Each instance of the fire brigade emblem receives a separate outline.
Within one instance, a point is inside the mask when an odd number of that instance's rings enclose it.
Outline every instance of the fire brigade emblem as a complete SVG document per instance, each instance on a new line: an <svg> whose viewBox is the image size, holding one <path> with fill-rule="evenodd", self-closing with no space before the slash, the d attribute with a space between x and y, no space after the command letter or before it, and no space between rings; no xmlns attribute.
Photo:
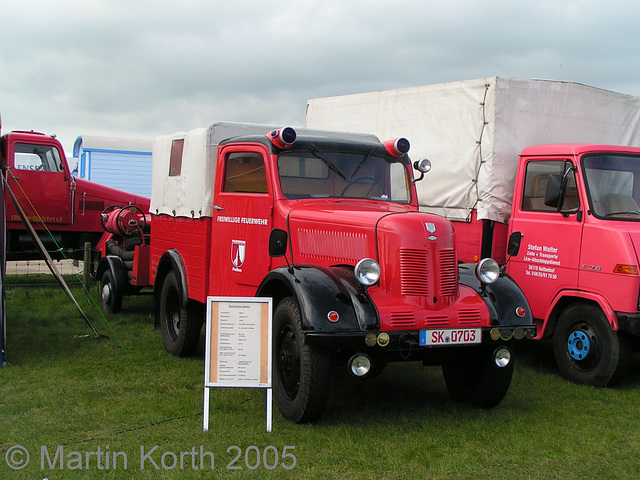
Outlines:
<svg viewBox="0 0 640 480"><path fill-rule="evenodd" d="M231 256L231 260L234 267L239 268L243 265L245 260L246 242L241 240L232 240Z"/></svg>
<svg viewBox="0 0 640 480"><path fill-rule="evenodd" d="M434 223L428 222L426 223L425 224L426 228L429 233L435 233L436 229L436 227Z"/></svg>

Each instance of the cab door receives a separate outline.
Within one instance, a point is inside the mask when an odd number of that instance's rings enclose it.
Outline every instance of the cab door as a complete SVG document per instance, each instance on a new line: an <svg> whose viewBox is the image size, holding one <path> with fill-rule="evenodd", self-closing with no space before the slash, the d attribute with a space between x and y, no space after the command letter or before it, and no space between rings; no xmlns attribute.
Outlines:
<svg viewBox="0 0 640 480"><path fill-rule="evenodd" d="M580 255L584 224L579 192L577 191L574 172L570 169L566 177L567 188L563 206L564 213L560 213L557 208L545 204L546 188L551 175L562 177L571 165L563 160L533 160L526 163L524 182L520 182L514 193L513 215L510 221L509 233L520 232L522 236L519 254L507 262L507 271L527 294L534 318L543 319L556 294L561 290L577 288L578 282ZM522 179L520 173L517 178Z"/></svg>
<svg viewBox="0 0 640 480"><path fill-rule="evenodd" d="M212 266L209 283L212 295L253 296L261 281L270 270L271 260L268 251L268 242L272 226L273 206L273 189L268 179L267 164L268 153L265 147L258 145L230 145L220 149L219 154L218 169L222 168L222 173L218 175L214 192L214 207L212 231L211 252Z"/></svg>
<svg viewBox="0 0 640 480"><path fill-rule="evenodd" d="M7 156L7 162L10 170L7 174L7 182L29 220L34 224L34 228L38 228L41 223L48 225L63 225L72 223L72 190L71 186L73 182L71 175L62 159L64 155L59 150L57 145L24 141L17 139L13 139L8 143ZM22 222L12 201L6 196L7 222Z"/></svg>

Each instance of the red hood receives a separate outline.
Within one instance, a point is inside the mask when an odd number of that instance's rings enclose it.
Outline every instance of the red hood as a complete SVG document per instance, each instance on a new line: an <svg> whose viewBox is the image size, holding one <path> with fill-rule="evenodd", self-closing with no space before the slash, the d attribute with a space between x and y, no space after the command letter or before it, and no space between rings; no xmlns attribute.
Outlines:
<svg viewBox="0 0 640 480"><path fill-rule="evenodd" d="M149 213L150 202L149 198L117 189L79 178L75 178L76 186L76 198L81 198L83 194L86 194L87 199L105 202L104 203L105 208L111 204L116 204L120 206L133 205L137 206L142 209L145 213Z"/></svg>
<svg viewBox="0 0 640 480"><path fill-rule="evenodd" d="M390 232L405 238L408 244L424 244L429 234L426 228L434 228L439 233L449 238L452 234L450 223L441 217L419 212L412 206L388 203L377 203L332 199L325 202L314 201L296 204L289 214L288 220L292 245L293 263L320 263L326 266L337 265L354 265L361 259L367 257L377 259L379 248L384 248L384 241L376 237L383 233L386 238ZM426 227L427 223L431 223L434 227Z"/></svg>

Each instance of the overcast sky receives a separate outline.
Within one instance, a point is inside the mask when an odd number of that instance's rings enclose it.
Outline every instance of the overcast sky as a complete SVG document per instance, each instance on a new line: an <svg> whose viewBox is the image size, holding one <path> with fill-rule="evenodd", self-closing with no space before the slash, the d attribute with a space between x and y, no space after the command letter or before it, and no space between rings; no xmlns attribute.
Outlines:
<svg viewBox="0 0 640 480"><path fill-rule="evenodd" d="M573 81L640 97L640 3L636 0L503 0L296 0L288 1L232 0L4 0L0 13L0 111L3 131L31 129L58 136L68 153L78 135L149 137L202 126L219 120L304 125L307 99L495 76Z"/></svg>

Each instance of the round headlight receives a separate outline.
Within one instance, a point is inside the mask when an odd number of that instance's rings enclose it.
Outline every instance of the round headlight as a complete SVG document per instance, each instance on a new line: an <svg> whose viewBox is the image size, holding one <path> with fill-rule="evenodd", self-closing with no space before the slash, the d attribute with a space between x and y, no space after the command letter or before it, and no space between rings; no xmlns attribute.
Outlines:
<svg viewBox="0 0 640 480"><path fill-rule="evenodd" d="M357 354L352 357L349 361L349 366L351 371L354 376L360 377L365 376L371 369L371 359L367 355L361 354Z"/></svg>
<svg viewBox="0 0 640 480"><path fill-rule="evenodd" d="M500 368L504 368L510 363L511 359L511 353L509 349L505 347L501 347L496 349L494 353L494 361L496 365Z"/></svg>
<svg viewBox="0 0 640 480"><path fill-rule="evenodd" d="M379 280L380 276L380 269L379 265L375 260L368 258L364 258L359 261L356 265L354 271L356 277L358 281L362 284L366 286L370 286L374 284Z"/></svg>
<svg viewBox="0 0 640 480"><path fill-rule="evenodd" d="M478 263L476 267L476 275L479 280L484 283L492 283L496 281L499 277L500 271L498 263L494 260L490 258L485 258Z"/></svg>

